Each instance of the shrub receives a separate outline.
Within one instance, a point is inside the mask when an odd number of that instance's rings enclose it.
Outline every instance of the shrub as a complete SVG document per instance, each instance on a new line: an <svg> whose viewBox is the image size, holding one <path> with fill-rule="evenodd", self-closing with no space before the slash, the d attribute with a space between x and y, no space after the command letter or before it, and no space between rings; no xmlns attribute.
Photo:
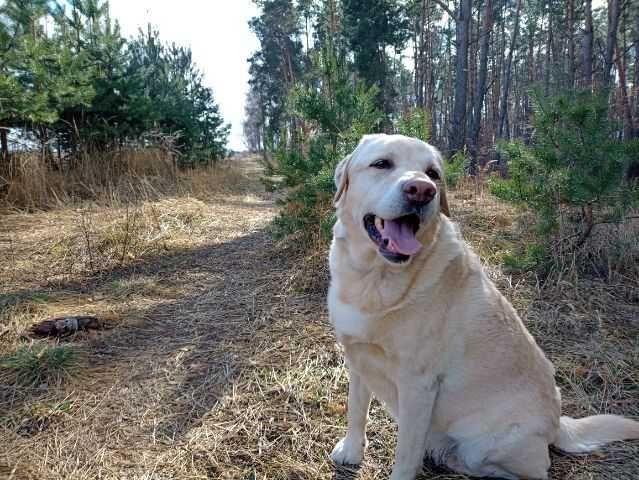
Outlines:
<svg viewBox="0 0 639 480"><path fill-rule="evenodd" d="M430 132L431 128L430 117L428 110L421 108L414 108L404 113L398 120L396 124L396 129L397 133L411 137L418 138L426 142L428 142L430 138Z"/></svg>
<svg viewBox="0 0 639 480"><path fill-rule="evenodd" d="M609 120L607 95L583 92L568 96L562 96L546 100L537 99L533 123L535 131L532 145L527 146L520 142L504 143L499 146L500 152L508 161L509 178L505 179L491 178L490 189L496 196L531 210L536 218L535 227L540 239L539 248L533 248L535 255L526 255L530 261L524 263L540 265L540 250L551 251L558 248L572 250L582 246L591 234L594 226L600 223L620 223L639 199L637 187L625 181L625 172L639 149L638 141L624 142L619 138L617 126Z"/></svg>
<svg viewBox="0 0 639 480"><path fill-rule="evenodd" d="M378 93L377 87L366 88L360 83L354 80L348 70L346 60L338 55L329 45L314 57L314 73L318 77L296 87L289 98L289 109L293 112L297 128L281 136L290 140L274 151L275 165L272 173L283 178L283 185L291 188L284 201L286 206L275 222L276 233L283 235L299 232L308 239L313 236L325 240L329 238L335 218L332 209L332 200L335 190L333 176L335 167L340 160L354 149L362 135L374 131L382 117L375 107L375 99Z"/></svg>
<svg viewBox="0 0 639 480"><path fill-rule="evenodd" d="M444 174L446 186L453 187L458 185L459 181L465 176L468 171L471 162L464 152L458 151L452 156L447 164L446 163Z"/></svg>

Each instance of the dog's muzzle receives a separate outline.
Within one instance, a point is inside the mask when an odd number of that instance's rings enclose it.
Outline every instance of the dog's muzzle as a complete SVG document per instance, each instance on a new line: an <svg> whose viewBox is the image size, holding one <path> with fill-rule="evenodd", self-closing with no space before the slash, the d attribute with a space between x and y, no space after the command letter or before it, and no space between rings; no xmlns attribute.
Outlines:
<svg viewBox="0 0 639 480"><path fill-rule="evenodd" d="M402 263L407 261L422 248L422 244L416 239L415 235L419 229L421 222L421 215L415 212L392 219L384 219L371 213L364 216L363 220L365 228L370 238L378 247L379 253L390 262L395 263Z"/></svg>

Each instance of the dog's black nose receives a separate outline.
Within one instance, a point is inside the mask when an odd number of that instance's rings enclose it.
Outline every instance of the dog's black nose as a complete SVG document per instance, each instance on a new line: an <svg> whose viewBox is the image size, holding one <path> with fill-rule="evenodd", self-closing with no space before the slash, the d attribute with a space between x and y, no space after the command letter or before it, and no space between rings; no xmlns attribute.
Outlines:
<svg viewBox="0 0 639 480"><path fill-rule="evenodd" d="M408 201L412 204L418 206L423 206L432 201L436 194L436 186L428 180L424 178L416 178L407 181L402 188Z"/></svg>

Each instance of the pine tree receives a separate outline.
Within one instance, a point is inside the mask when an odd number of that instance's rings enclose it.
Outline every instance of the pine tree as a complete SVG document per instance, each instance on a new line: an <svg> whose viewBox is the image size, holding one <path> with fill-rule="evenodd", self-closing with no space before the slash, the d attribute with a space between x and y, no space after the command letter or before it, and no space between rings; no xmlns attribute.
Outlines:
<svg viewBox="0 0 639 480"><path fill-rule="evenodd" d="M343 16L343 34L354 57L354 68L360 79L366 83L369 87L374 85L378 87L379 91L377 106L389 115L396 111L395 104L397 93L391 80L391 62L387 52L387 47L397 51L401 51L409 37L409 24L405 8L397 0L342 0Z"/></svg>
<svg viewBox="0 0 639 480"><path fill-rule="evenodd" d="M590 235L597 222L620 222L631 208L639 204L639 187L625 181L625 173L639 150L639 141L625 142L620 140L616 132L618 127L609 119L607 94L594 94L587 91L546 99L537 94L534 124L536 135L531 146L526 146L520 142L502 144L502 149L509 162L509 179L492 179L491 190L501 198L527 207L536 214L538 232L549 242L558 231L561 211L575 211L579 218L574 235L559 242L567 241L572 248L581 246Z"/></svg>
<svg viewBox="0 0 639 480"><path fill-rule="evenodd" d="M210 89L203 85L202 77L188 49L162 43L157 32L149 30L128 43L122 36L117 23L111 20L107 2L102 0L73 0L64 4L54 4L45 0L7 0L0 9L0 127L6 127L2 130L3 154L6 158L6 128L15 128L39 142L43 157L52 161L51 145L55 145L59 156L63 153L72 155L87 151L117 148L125 144L144 144L140 139L151 130L162 135L174 135L184 163L209 162L224 157L228 128L223 121Z"/></svg>
<svg viewBox="0 0 639 480"><path fill-rule="evenodd" d="M263 141L268 145L275 146L286 139L280 136L282 130L291 127L291 119L286 110L286 101L291 90L297 81L301 80L303 64L303 47L300 38L300 14L291 0L260 0L255 2L262 8L262 14L249 22L251 30L255 33L261 44L261 49L248 60L250 64L250 87L262 100L264 111Z"/></svg>

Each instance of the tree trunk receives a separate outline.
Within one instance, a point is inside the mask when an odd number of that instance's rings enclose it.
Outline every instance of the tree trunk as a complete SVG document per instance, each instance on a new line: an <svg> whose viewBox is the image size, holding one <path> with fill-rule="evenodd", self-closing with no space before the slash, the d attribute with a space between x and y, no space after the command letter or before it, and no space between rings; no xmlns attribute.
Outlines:
<svg viewBox="0 0 639 480"><path fill-rule="evenodd" d="M452 154L463 148L465 141L466 112L467 96L468 70L469 30L471 16L472 0L460 0L459 9L457 13L456 24L456 59L455 74L454 103L452 120L449 133L449 148Z"/></svg>
<svg viewBox="0 0 639 480"><path fill-rule="evenodd" d="M414 90L415 102L416 106L421 107L424 100L421 97L421 89L422 91L420 80L421 80L420 63L420 50L421 34L416 27L413 33L413 41L414 47L413 51L414 57Z"/></svg>
<svg viewBox="0 0 639 480"><path fill-rule="evenodd" d="M635 58L634 62L633 83L634 90L633 97L635 116L635 118L639 118L639 10L638 8L635 17L634 48ZM639 137L639 125L636 125L635 137Z"/></svg>
<svg viewBox="0 0 639 480"><path fill-rule="evenodd" d="M582 72L584 87L591 90L593 86L593 40L594 36L593 29L592 6L592 0L586 0L584 5L585 25L584 34L582 44Z"/></svg>
<svg viewBox="0 0 639 480"><path fill-rule="evenodd" d="M472 157L471 162L471 173L475 173L479 148L479 136L482 111L486 92L488 57L490 41L490 34L492 30L493 21L492 0L486 0L485 9L480 36L479 71L478 76L476 90L472 112L470 139Z"/></svg>
<svg viewBox="0 0 639 480"><path fill-rule="evenodd" d="M508 55L506 66L504 85L502 91L502 97L500 111L498 134L499 138L508 137L508 131L504 136L504 127L507 122L509 89L511 80L512 70L512 64L514 49L516 48L519 32L519 22L522 4L522 0L518 0L515 21L513 36Z"/></svg>
<svg viewBox="0 0 639 480"><path fill-rule="evenodd" d="M446 139L446 135L448 134L447 129L451 121L451 104L453 100L453 89L452 85L453 73L452 61L447 61L447 71L445 77L445 86L442 95L443 106L442 117L442 121L440 125L440 137L442 140ZM452 59L452 41L449 37L446 41L446 55L448 59Z"/></svg>
<svg viewBox="0 0 639 480"><path fill-rule="evenodd" d="M619 86L621 97L621 101L624 119L624 126L623 131L625 140L630 140L633 136L633 131L634 133L632 110L628 96L626 76L626 65L623 57L623 53L619 47L617 47L616 64L619 75Z"/></svg>
<svg viewBox="0 0 639 480"><path fill-rule="evenodd" d="M633 119L633 111L631 101L631 94L628 90L627 83L628 60L625 54L627 50L627 39L626 34L627 30L628 18L624 13L621 25L621 32L622 36L621 41L617 41L616 49L615 61L619 77L619 87L621 107L623 114L623 138L627 141L633 138L634 134ZM636 76L634 81L636 82Z"/></svg>
<svg viewBox="0 0 639 480"><path fill-rule="evenodd" d="M307 60L309 57L309 18L306 14L305 17L305 28L306 48L306 54Z"/></svg>
<svg viewBox="0 0 639 480"><path fill-rule="evenodd" d="M552 15L549 8L548 13L548 26L547 33L546 52L544 78L544 95L548 96L550 93L550 83L552 66L552 55L553 33Z"/></svg>
<svg viewBox="0 0 639 480"><path fill-rule="evenodd" d="M620 16L620 9L619 0L608 0L608 27L604 60L603 79L602 79L604 87L609 87L612 81L611 72L614 61L614 55L617 38L617 33Z"/></svg>
<svg viewBox="0 0 639 480"><path fill-rule="evenodd" d="M7 168L9 161L8 138L8 128L0 127L0 144L1 148L3 165Z"/></svg>
<svg viewBox="0 0 639 480"><path fill-rule="evenodd" d="M468 119L466 123L467 127L467 138L466 143L469 144L470 138L470 124L472 121L472 110L475 103L475 99L477 95L478 65L479 67L478 57L482 18L481 17L481 9L477 8L477 16L476 20L471 14L469 46L469 66L468 87L469 91L467 99L467 117Z"/></svg>
<svg viewBox="0 0 639 480"><path fill-rule="evenodd" d="M424 68L423 71L423 83L425 90L424 95L426 108L430 110L433 116L432 129L432 138L436 137L435 133L437 128L436 118L437 112L436 113L435 97L437 93L435 85L435 73L433 68L428 69ZM424 60L426 65L432 64L433 54L433 36L431 26L431 15L432 13L431 0L426 0L425 6L426 10L425 31L427 32L425 50L425 56Z"/></svg>
<svg viewBox="0 0 639 480"><path fill-rule="evenodd" d="M421 0L420 7L420 17L418 25L418 29L415 35L415 79L416 105L422 109L426 103L426 72L428 63L426 58L427 38L427 17L426 13L427 5L427 0Z"/></svg>
<svg viewBox="0 0 639 480"><path fill-rule="evenodd" d="M492 112L491 125L493 138L495 137L498 129L500 100L503 83L502 82L502 78L504 70L505 61L506 37L505 23L504 19L506 8L506 2L501 2L500 12L498 17L501 19L500 24L500 32L498 36L498 40L497 51L500 55L494 55L497 57L493 71L493 82L492 103L491 108Z"/></svg>
<svg viewBox="0 0 639 480"><path fill-rule="evenodd" d="M576 69L574 31L575 19L575 0L568 0L568 13L567 11L568 22L568 76L570 88L573 88L575 84L575 71Z"/></svg>
<svg viewBox="0 0 639 480"><path fill-rule="evenodd" d="M536 24L536 20L533 20L533 24L529 25L528 38L527 67L527 79L528 85L533 85L535 80L535 60L534 51ZM523 133L524 143L529 144L531 139L532 129L530 119L533 112L532 102L530 94L527 91L524 95L524 120Z"/></svg>

